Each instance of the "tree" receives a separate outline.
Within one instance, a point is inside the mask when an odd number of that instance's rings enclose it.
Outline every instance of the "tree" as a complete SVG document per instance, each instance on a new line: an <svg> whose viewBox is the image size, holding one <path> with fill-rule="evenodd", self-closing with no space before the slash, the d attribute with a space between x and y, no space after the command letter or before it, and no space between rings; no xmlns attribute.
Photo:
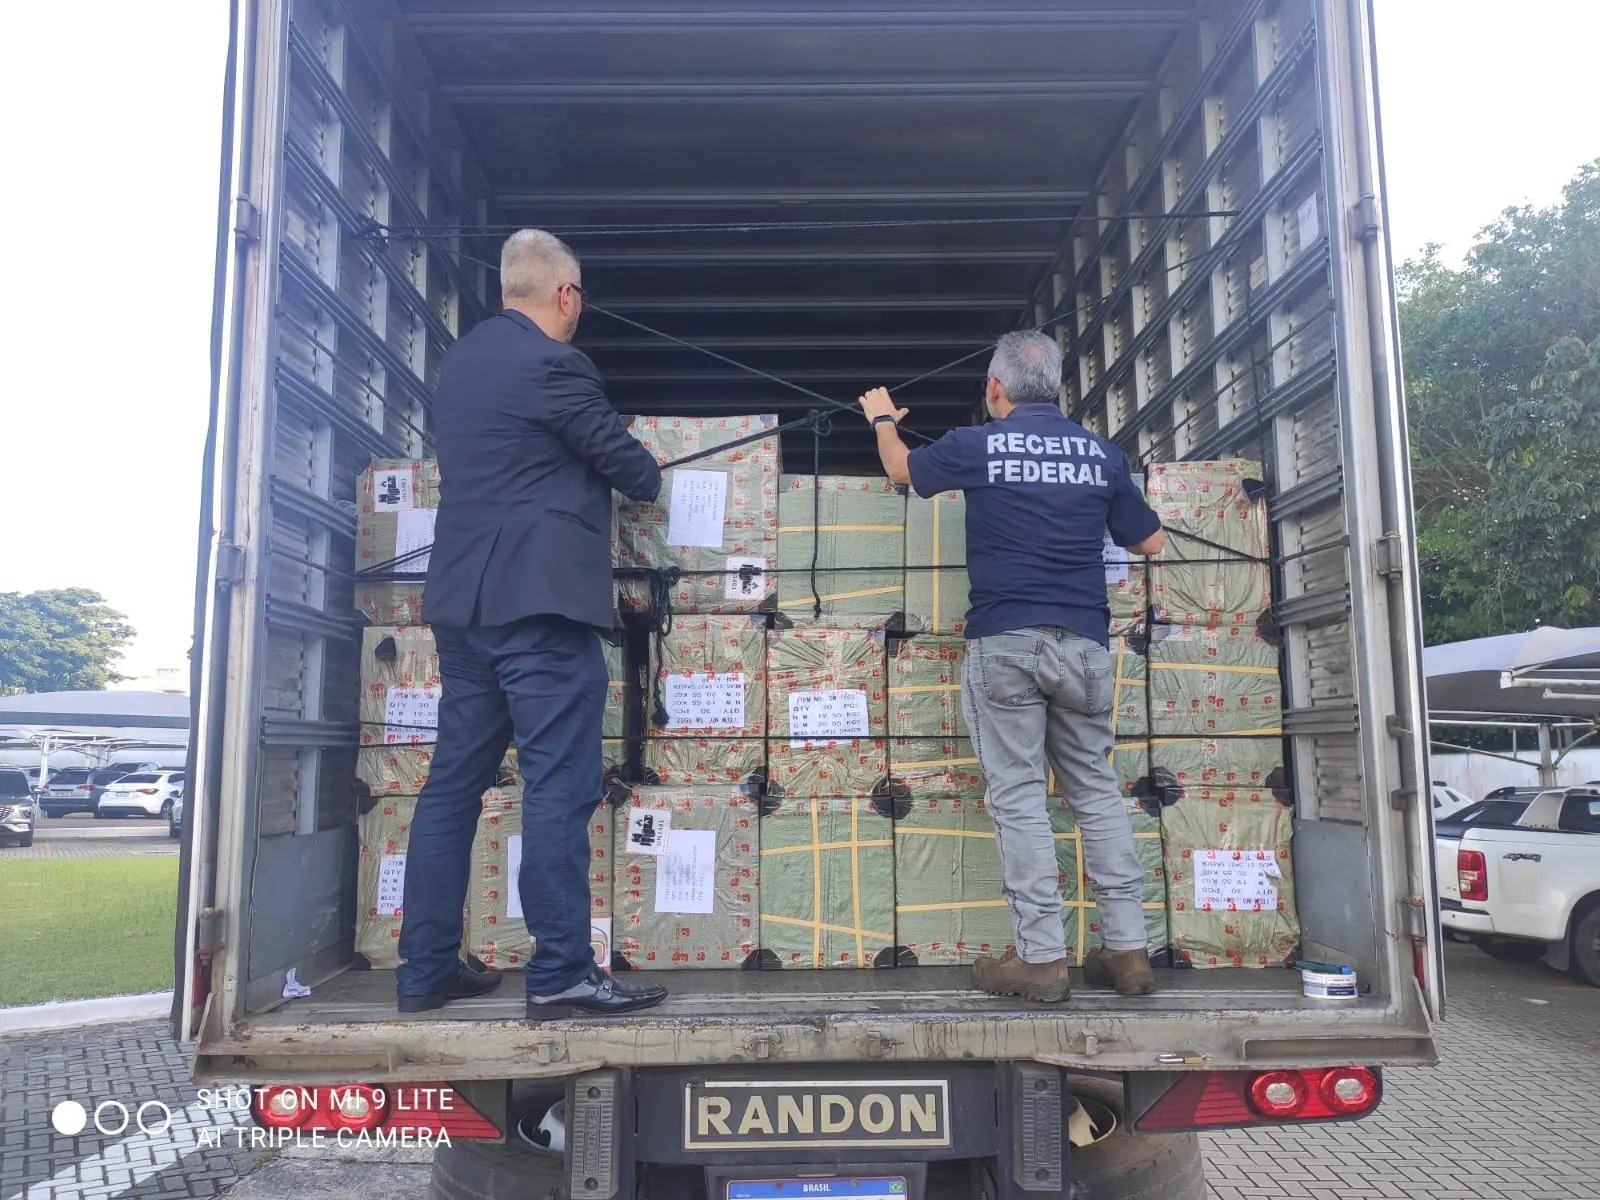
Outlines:
<svg viewBox="0 0 1600 1200"><path fill-rule="evenodd" d="M126 677L115 673L111 666L136 634L123 615L106 605L102 596L89 589L71 588L22 593L0 593L0 693L101 689Z"/></svg>
<svg viewBox="0 0 1600 1200"><path fill-rule="evenodd" d="M1400 268L1399 281L1423 597L1428 639L1432 643L1525 630L1539 624L1600 624L1600 159L1570 181L1560 204L1548 209L1516 208L1484 230L1459 270L1442 263L1436 246Z"/></svg>

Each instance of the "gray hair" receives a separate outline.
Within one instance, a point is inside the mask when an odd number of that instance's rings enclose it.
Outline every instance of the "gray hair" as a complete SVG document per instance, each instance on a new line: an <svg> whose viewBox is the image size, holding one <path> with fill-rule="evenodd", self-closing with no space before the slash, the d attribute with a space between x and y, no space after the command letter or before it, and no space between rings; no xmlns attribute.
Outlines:
<svg viewBox="0 0 1600 1200"><path fill-rule="evenodd" d="M1062 358L1060 349L1054 339L1039 331L1028 330L1008 333L999 338L987 374L1000 384L1011 404L1058 403L1062 378Z"/></svg>
<svg viewBox="0 0 1600 1200"><path fill-rule="evenodd" d="M553 301L563 284L578 283L580 270L577 257L569 247L554 235L539 229L527 228L513 233L503 245L500 262L502 296L505 301L530 300L539 303Z"/></svg>

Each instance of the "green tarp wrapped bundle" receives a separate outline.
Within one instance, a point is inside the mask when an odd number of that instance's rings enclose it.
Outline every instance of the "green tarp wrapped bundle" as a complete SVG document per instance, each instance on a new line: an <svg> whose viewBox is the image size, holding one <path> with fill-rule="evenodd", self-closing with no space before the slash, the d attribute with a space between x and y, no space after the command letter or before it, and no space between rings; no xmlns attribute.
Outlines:
<svg viewBox="0 0 1600 1200"><path fill-rule="evenodd" d="M437 652L432 631L426 626L373 627L363 630L360 669L362 688L359 706L360 742L362 746L431 745L437 742L438 705L441 688Z"/></svg>
<svg viewBox="0 0 1600 1200"><path fill-rule="evenodd" d="M669 785L742 784L754 781L765 766L765 735L767 712L766 661L766 618L759 616L674 617L672 632L651 640L653 679L646 701L647 736L644 747L644 766L652 782Z"/></svg>
<svg viewBox="0 0 1600 1200"><path fill-rule="evenodd" d="M490 968L505 970L524 966L534 948L525 923L517 881L521 863L523 835L521 789L493 789L486 794L471 852L465 924L467 948ZM590 850L591 941L605 946L603 953L597 949L597 962L609 962L613 893L613 808L604 801L592 811L588 827Z"/></svg>
<svg viewBox="0 0 1600 1200"><path fill-rule="evenodd" d="M602 640L602 647L607 673L607 694L602 726L602 768L607 772L620 769L625 765L627 756L626 727L626 711L629 689L622 646Z"/></svg>
<svg viewBox="0 0 1600 1200"><path fill-rule="evenodd" d="M823 799L783 799L760 819L760 943L763 966L787 968L868 967L892 961L895 915L893 822L887 813L865 798Z"/></svg>
<svg viewBox="0 0 1600 1200"><path fill-rule="evenodd" d="M885 637L882 628L851 628L826 618L773 629L767 633L769 790L779 797L844 798L872 795L885 784L887 774Z"/></svg>
<svg viewBox="0 0 1600 1200"><path fill-rule="evenodd" d="M357 478L357 496L355 604L371 625L413 625L422 623L422 590L429 557L423 548L431 546L439 497L439 476L436 460L384 459L374 460ZM417 576L415 582L390 581L363 577L361 571ZM393 561L404 554L408 560L402 563Z"/></svg>
<svg viewBox="0 0 1600 1200"><path fill-rule="evenodd" d="M960 683L965 644L962 638L921 635L895 642L889 664L888 695L889 759L890 776L913 800L933 796L982 798L985 782L964 719L960 697Z"/></svg>
<svg viewBox="0 0 1600 1200"><path fill-rule="evenodd" d="M1150 729L1154 737L1197 736L1275 731L1282 727L1279 648L1265 640L1254 621L1246 624L1219 626L1157 626L1149 651Z"/></svg>
<svg viewBox="0 0 1600 1200"><path fill-rule="evenodd" d="M1001 868L992 819L982 799L927 797L914 801L909 811L895 823L896 940L921 965L965 964L985 954L1001 955L1014 944L1014 930L1010 911L1003 897Z"/></svg>
<svg viewBox="0 0 1600 1200"><path fill-rule="evenodd" d="M1109 649L1113 665L1113 734L1120 739L1146 736L1149 731L1148 667L1146 654L1147 640L1143 635L1112 636Z"/></svg>
<svg viewBox="0 0 1600 1200"><path fill-rule="evenodd" d="M1112 760L1134 832L1135 848L1144 870L1143 905L1149 952L1163 962L1168 944L1167 890L1159 819L1150 812L1154 805L1149 782L1149 752L1145 741L1119 743L1114 749ZM1093 887L1085 868L1080 834L1069 805L1063 797L1052 796L1049 803L1060 873L1069 961L1078 966L1087 952L1101 945L1101 925Z"/></svg>
<svg viewBox="0 0 1600 1200"><path fill-rule="evenodd" d="M1125 548L1118 546L1107 532L1104 538L1102 558L1105 566L1111 634L1118 635L1142 628L1146 622L1149 603L1149 567L1144 557L1131 555ZM1142 493L1145 487L1145 476L1136 473L1132 477L1135 485Z"/></svg>
<svg viewBox="0 0 1600 1200"><path fill-rule="evenodd" d="M905 610L905 497L883 477L785 475L781 477L778 508L778 609L796 620L824 614L886 617Z"/></svg>
<svg viewBox="0 0 1600 1200"><path fill-rule="evenodd" d="M925 500L913 494L907 499L905 559L906 628L938 634L963 632L969 601L969 583L966 569L965 504L962 492L943 492Z"/></svg>
<svg viewBox="0 0 1600 1200"><path fill-rule="evenodd" d="M775 434L722 451L665 472L661 492L655 501L640 503L616 497L615 565L624 569L678 569L683 575L666 595L674 613L747 613L770 607L775 594L779 436ZM775 415L697 418L679 417L636 417L629 428L659 462L671 462L705 449L729 444L777 427ZM620 581L621 604L626 611L649 611L651 596L648 580L624 574Z"/></svg>
<svg viewBox="0 0 1600 1200"><path fill-rule="evenodd" d="M1269 734L1203 738L1156 738L1150 743L1156 785L1170 791L1203 788L1219 793L1283 792L1285 787L1283 742L1275 731Z"/></svg>
<svg viewBox="0 0 1600 1200"><path fill-rule="evenodd" d="M1257 616L1271 608L1270 545L1260 463L1233 458L1221 461L1164 463L1149 467L1146 496L1167 532L1165 549L1152 566L1150 596L1161 619L1178 624L1232 623L1236 615Z"/></svg>
<svg viewBox="0 0 1600 1200"><path fill-rule="evenodd" d="M614 949L632 969L740 968L758 949L760 908L759 881L760 820L756 803L748 789L724 787L647 787L634 790L627 805L615 811ZM641 839L646 829L658 840L653 847Z"/></svg>
<svg viewBox="0 0 1600 1200"><path fill-rule="evenodd" d="M1293 812L1272 790L1226 793L1200 787L1182 792L1175 803L1162 807L1161 823L1168 888L1170 939L1177 960L1196 967L1281 967L1294 956L1300 934L1294 899L1292 852Z"/></svg>
<svg viewBox="0 0 1600 1200"><path fill-rule="evenodd" d="M398 942L402 921L401 904L408 840L416 803L416 795L385 797L358 817L357 909L354 951L370 968L393 969L399 963Z"/></svg>

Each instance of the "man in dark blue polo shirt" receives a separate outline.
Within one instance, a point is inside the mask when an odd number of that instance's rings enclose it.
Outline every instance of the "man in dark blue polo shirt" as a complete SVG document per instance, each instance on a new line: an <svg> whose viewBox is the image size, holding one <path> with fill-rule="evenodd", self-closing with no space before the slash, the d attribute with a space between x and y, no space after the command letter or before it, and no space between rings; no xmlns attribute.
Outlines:
<svg viewBox="0 0 1600 1200"><path fill-rule="evenodd" d="M985 991L1048 1002L1070 996L1057 860L1046 800L1046 758L1054 768L1081 831L1086 870L1095 883L1104 945L1085 961L1087 979L1130 995L1153 993L1142 907L1142 871L1111 759L1113 683L1103 551L1105 533L1135 554L1156 554L1165 542L1158 517L1144 501L1123 451L1069 420L1057 406L1063 365L1057 343L1039 332L1017 332L1001 338L989 367L985 398L991 422L953 430L929 446L908 451L895 426L905 414L881 388L861 397L888 477L927 498L950 489L964 492L970 601L962 691L963 709L985 777L1015 932L1015 952L974 962L974 982Z"/></svg>

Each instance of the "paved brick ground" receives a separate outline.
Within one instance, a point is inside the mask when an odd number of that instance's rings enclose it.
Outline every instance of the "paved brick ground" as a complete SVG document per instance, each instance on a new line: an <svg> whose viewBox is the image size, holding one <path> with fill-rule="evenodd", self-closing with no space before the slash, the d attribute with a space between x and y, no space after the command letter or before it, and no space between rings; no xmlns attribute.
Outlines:
<svg viewBox="0 0 1600 1200"><path fill-rule="evenodd" d="M235 1113L202 1111L195 1087L188 1081L185 1055L171 1039L164 1023L143 1022L52 1033L21 1034L0 1038L0 1200L94 1200L216 1196L248 1170L259 1152L229 1148L197 1150L194 1124L234 1125ZM165 1104L178 1121L169 1135L149 1138L99 1136L91 1114L87 1130L75 1137L63 1137L51 1127L51 1111L62 1101L78 1101L90 1114L107 1101L126 1106L131 1115L150 1100ZM105 1126L113 1129L122 1119L114 1107L102 1110ZM159 1128L163 1110L151 1106L145 1113L152 1128ZM135 1183L135 1174L149 1176Z"/></svg>
<svg viewBox="0 0 1600 1200"><path fill-rule="evenodd" d="M71 815L60 819L45 818L37 821L33 846L26 848L9 844L0 850L0 862L71 858L140 857L165 857L178 855L179 842L169 837L167 822L163 820L132 819L101 821L85 815Z"/></svg>
<svg viewBox="0 0 1600 1200"><path fill-rule="evenodd" d="M1207 1137L1207 1180L1214 1200L1294 1200L1298 1198L1442 1200L1600 1200L1600 991L1543 967L1500 963L1463 944L1449 944L1447 1016L1439 1041L1442 1063L1434 1070L1391 1071L1386 1075L1384 1104L1373 1118L1354 1124L1234 1132Z"/></svg>
<svg viewBox="0 0 1600 1200"><path fill-rule="evenodd" d="M1600 992L1543 968L1495 962L1468 946L1449 948L1451 1011L1441 1037L1442 1063L1439 1069L1390 1072L1384 1106L1373 1119L1354 1124L1213 1135L1207 1139L1209 1191L1214 1200L1600 1200ZM185 1072L184 1055L157 1023L0 1039L0 1200L92 1200L227 1196L232 1200L302 1200L333 1184L318 1174L339 1165L274 1156L246 1148L193 1149L197 1136L132 1143L98 1136L60 1137L50 1129L50 1110L59 1101L140 1103L158 1099L195 1123L230 1122L229 1115L201 1111ZM364 1164L368 1195L390 1200L424 1200L426 1172L419 1164ZM160 1168L137 1185L128 1185L135 1170Z"/></svg>

